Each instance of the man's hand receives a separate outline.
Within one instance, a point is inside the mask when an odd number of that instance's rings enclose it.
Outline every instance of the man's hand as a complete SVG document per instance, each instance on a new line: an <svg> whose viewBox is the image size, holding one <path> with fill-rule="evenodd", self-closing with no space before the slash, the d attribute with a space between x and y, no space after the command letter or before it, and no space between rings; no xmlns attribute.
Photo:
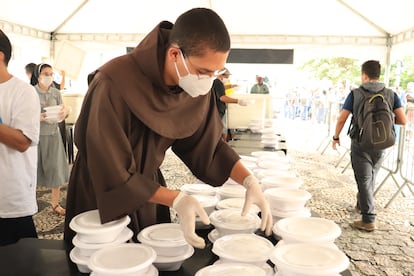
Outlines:
<svg viewBox="0 0 414 276"><path fill-rule="evenodd" d="M265 232L266 236L270 236L272 232L273 220L269 205L265 198L259 183L257 179L253 175L249 175L243 180L243 185L246 189L245 201L244 206L242 212L242 216L244 216L248 213L250 208L252 204L256 204L261 210L261 225L260 229Z"/></svg>
<svg viewBox="0 0 414 276"><path fill-rule="evenodd" d="M180 192L173 202L173 208L177 212L182 230L183 230L186 241L193 246L197 248L205 248L205 243L204 239L198 236L195 232L195 226L196 216L199 216L202 222L207 225L211 223L208 216L204 209L195 198L184 193Z"/></svg>

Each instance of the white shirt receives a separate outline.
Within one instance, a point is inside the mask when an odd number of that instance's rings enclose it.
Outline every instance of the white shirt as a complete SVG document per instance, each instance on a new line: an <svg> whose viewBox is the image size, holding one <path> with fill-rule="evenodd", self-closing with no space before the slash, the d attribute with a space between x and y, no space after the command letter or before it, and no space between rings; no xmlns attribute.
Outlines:
<svg viewBox="0 0 414 276"><path fill-rule="evenodd" d="M27 216L35 214L38 210L36 199L37 161L37 145L39 140L40 118L40 107L39 98L33 86L22 81L12 76L11 79L0 84L0 116L2 123L12 128L21 130L25 136L32 140L32 145L24 152L20 152L0 142L0 218L13 218Z"/></svg>

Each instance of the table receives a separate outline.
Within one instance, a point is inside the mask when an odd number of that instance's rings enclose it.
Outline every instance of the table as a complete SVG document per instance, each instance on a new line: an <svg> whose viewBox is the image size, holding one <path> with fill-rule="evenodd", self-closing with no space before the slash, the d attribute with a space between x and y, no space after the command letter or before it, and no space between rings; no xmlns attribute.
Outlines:
<svg viewBox="0 0 414 276"><path fill-rule="evenodd" d="M16 244L0 247L0 276L28 276L32 275L51 276L76 276L89 275L79 272L76 265L70 261L69 254L70 247L62 240L43 240L31 238L22 239ZM211 229L197 230L199 235L206 239L206 248L202 249L195 249L194 255L185 261L179 270L170 272L166 271L158 273L161 276L192 276L203 267L212 264L219 258L211 252L213 244L206 238ZM352 274L348 269L340 274L343 276L352 276ZM272 237L270 239L274 244L278 242ZM260 231L256 234L263 235Z"/></svg>

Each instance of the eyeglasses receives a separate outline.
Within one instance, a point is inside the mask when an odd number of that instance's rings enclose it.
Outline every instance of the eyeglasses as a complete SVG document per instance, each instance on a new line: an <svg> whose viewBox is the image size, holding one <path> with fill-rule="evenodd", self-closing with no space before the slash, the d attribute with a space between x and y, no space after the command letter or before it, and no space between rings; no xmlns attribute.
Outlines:
<svg viewBox="0 0 414 276"><path fill-rule="evenodd" d="M199 79L208 79L212 77L216 77L223 74L226 70L227 69L223 68L215 71L208 70L210 69L201 68L197 66L190 61L190 57L185 54L183 49L181 47L180 49L183 55L184 59L186 59L191 66L194 70L196 74Z"/></svg>

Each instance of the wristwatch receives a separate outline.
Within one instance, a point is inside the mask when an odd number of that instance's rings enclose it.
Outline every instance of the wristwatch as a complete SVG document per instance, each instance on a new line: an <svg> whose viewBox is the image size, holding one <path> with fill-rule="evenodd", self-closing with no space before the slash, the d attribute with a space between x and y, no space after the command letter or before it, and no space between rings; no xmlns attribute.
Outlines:
<svg viewBox="0 0 414 276"><path fill-rule="evenodd" d="M339 141L340 140L338 135L338 137L336 137L335 135L332 137L333 141Z"/></svg>

